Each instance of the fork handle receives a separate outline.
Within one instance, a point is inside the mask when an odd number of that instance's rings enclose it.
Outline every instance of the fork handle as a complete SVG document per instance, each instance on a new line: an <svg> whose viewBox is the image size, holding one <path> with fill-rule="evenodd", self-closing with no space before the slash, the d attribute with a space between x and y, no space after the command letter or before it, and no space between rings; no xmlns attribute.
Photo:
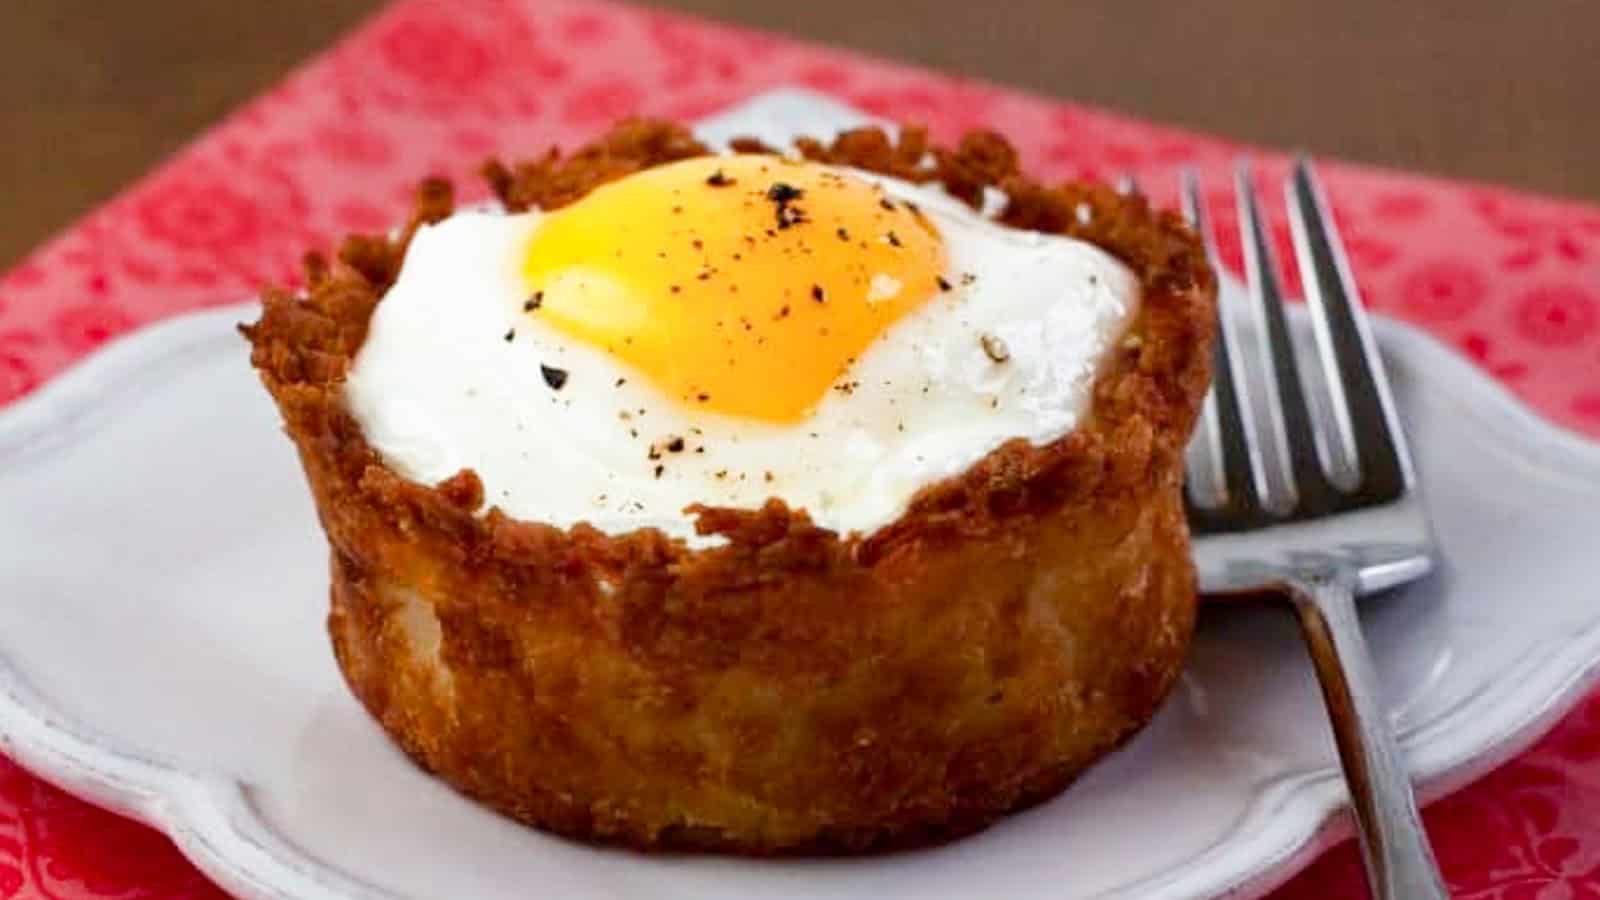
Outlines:
<svg viewBox="0 0 1600 900"><path fill-rule="evenodd" d="M1372 894L1378 900L1447 900L1448 895L1422 825L1410 781L1379 701L1379 683L1355 612L1353 572L1335 570L1290 578L1288 584L1325 700L1357 819L1360 845Z"/></svg>

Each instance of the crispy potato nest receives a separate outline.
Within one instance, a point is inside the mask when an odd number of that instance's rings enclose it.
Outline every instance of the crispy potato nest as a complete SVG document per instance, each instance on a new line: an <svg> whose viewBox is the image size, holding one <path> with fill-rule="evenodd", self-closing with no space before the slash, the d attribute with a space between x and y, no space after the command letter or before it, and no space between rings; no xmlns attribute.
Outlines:
<svg viewBox="0 0 1600 900"><path fill-rule="evenodd" d="M421 186L410 226L394 237L349 237L332 261L308 256L304 290L267 292L260 321L242 328L301 459L330 545L332 643L351 690L410 757L469 796L520 820L569 836L645 848L708 849L743 853L856 852L943 840L982 828L1007 812L1050 797L1148 723L1179 673L1195 619L1195 581L1181 499L1182 453L1209 381L1216 283L1196 238L1175 216L1096 184L1043 185L1020 174L1015 150L996 133L970 132L953 149L931 145L922 129L862 129L798 147L804 157L930 182L975 205L989 185L1009 196L1000 223L1091 240L1137 273L1144 296L1126 334L1103 361L1085 422L1045 446L1014 439L955 477L924 486L898 521L868 535L837 535L775 499L758 510L694 507L698 530L726 541L695 550L650 528L620 535L514 519L484 506L483 486L471 470L433 486L406 481L384 464L342 402L342 384L414 230L453 211L451 185L432 179ZM650 166L709 152L676 124L633 119L572 154L484 167L490 185L507 209L558 208L598 185Z"/></svg>

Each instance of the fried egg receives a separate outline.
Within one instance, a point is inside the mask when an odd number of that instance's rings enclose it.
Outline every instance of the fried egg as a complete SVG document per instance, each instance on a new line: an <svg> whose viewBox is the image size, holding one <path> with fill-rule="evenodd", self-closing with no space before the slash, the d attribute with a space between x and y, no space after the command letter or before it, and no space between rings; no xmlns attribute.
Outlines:
<svg viewBox="0 0 1600 900"><path fill-rule="evenodd" d="M1009 439L1046 443L1069 433L1085 414L1099 363L1139 305L1138 281L1127 267L1091 243L996 225L942 191L867 172L761 155L721 155L682 160L621 178L556 211L461 211L416 233L396 281L379 304L345 385L345 400L370 443L400 475L432 485L470 467L485 485L486 503L516 517L565 527L584 521L612 534L649 526L695 542L689 504L755 509L774 496L838 532L871 532L899 517L919 488L963 471Z"/></svg>

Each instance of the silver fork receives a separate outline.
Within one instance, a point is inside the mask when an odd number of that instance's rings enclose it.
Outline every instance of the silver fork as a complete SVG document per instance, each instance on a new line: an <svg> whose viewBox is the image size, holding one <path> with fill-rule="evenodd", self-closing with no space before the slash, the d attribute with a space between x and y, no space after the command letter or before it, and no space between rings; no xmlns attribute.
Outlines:
<svg viewBox="0 0 1600 900"><path fill-rule="evenodd" d="M1325 199L1307 159L1295 163L1285 185L1296 254L1306 291L1319 369L1302 369L1292 344L1277 268L1248 165L1241 161L1234 175L1247 277L1248 310L1258 339L1252 349L1242 344L1228 304L1221 305L1214 384L1188 452L1186 496L1202 593L1211 598L1269 593L1288 597L1298 617L1319 680L1354 807L1371 890L1381 900L1422 900L1448 897L1422 826L1408 776L1379 701L1379 683L1359 625L1354 598L1422 577L1432 569L1433 541L1391 392ZM1214 266L1221 272L1196 175L1182 174L1185 213L1201 235ZM1251 404L1249 374L1264 395Z"/></svg>

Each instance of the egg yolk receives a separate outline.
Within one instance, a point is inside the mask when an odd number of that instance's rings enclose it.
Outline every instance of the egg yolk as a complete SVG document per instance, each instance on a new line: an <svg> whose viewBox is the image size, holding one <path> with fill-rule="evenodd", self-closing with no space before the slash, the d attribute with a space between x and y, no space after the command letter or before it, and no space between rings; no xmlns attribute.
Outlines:
<svg viewBox="0 0 1600 900"><path fill-rule="evenodd" d="M647 170L595 189L581 200L546 217L532 237L522 267L530 290L529 313L558 330L608 352L685 404L729 415L781 424L803 418L832 388L851 389L840 377L881 331L947 286L945 250L939 233L913 204L893 199L873 183L834 168L765 155L699 157Z"/></svg>

